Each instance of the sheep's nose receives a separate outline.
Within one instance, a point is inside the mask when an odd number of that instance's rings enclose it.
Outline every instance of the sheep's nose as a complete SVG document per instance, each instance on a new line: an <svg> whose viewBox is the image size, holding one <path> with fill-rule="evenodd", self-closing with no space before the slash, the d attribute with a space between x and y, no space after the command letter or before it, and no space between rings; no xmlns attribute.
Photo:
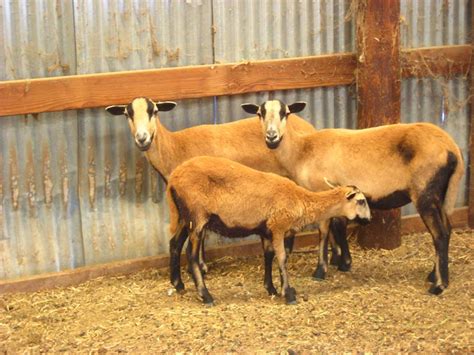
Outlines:
<svg viewBox="0 0 474 355"><path fill-rule="evenodd" d="M268 131L266 135L266 137L267 141L272 142L276 141L278 138L278 133L276 131L272 130L273 131Z"/></svg>
<svg viewBox="0 0 474 355"><path fill-rule="evenodd" d="M141 144L145 143L148 137L149 136L145 133L141 134L137 134L136 137L137 142Z"/></svg>

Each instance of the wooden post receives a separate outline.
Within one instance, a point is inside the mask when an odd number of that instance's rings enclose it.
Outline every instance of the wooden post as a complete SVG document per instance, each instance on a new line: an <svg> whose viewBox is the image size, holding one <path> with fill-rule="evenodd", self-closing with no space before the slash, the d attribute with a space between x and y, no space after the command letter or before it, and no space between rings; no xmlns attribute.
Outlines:
<svg viewBox="0 0 474 355"><path fill-rule="evenodd" d="M400 123L400 101L401 79L400 54L400 0L359 0L357 12L357 59L358 63L357 72L358 114L358 128L364 128L396 123ZM358 228L358 242L362 247L392 249L401 245L400 231L401 227L400 209L386 211L372 211L373 219L371 224L366 227Z"/></svg>
<svg viewBox="0 0 474 355"><path fill-rule="evenodd" d="M469 189L468 194L468 224L470 228L474 228L474 168L473 170L474 162L474 60L471 59L470 76L470 127L469 154L468 167L469 171L468 184ZM474 23L472 22L474 19L474 1L471 5L471 41L473 50L474 52Z"/></svg>

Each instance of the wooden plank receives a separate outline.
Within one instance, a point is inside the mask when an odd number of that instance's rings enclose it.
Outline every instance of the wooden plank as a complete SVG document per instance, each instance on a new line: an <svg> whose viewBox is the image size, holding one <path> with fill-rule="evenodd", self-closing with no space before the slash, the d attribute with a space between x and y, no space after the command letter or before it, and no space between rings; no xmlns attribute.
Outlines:
<svg viewBox="0 0 474 355"><path fill-rule="evenodd" d="M358 4L356 25L357 33L357 55L358 59L357 80L358 104L358 128L364 128L396 123L400 122L401 93L400 44L400 0L386 0L382 1L370 0L360 0ZM372 210L372 222L366 227L357 228L357 236L359 244L366 248L376 248L393 249L401 245L400 228L401 230L400 209L395 209L387 211Z"/></svg>
<svg viewBox="0 0 474 355"><path fill-rule="evenodd" d="M470 72L472 59L472 46L468 45L456 45L452 46L428 47L425 48L407 49L402 51L401 56L402 77L435 77L442 76L448 78L458 75L466 75Z"/></svg>
<svg viewBox="0 0 474 355"><path fill-rule="evenodd" d="M334 54L308 57L214 65L209 65L109 73L0 82L0 116L89 108L130 102L134 97L145 96L161 100L174 100L238 94L253 92L340 85L350 84L354 80L355 59L352 53Z"/></svg>
<svg viewBox="0 0 474 355"><path fill-rule="evenodd" d="M0 294L23 292L34 292L40 290L76 285L98 277L109 276L125 275L149 268L161 268L168 267L169 261L169 256L164 254L159 256L141 258L105 264L86 267L81 267L76 269L11 280L6 280L0 281ZM244 242L239 244L209 249L206 253L208 260L213 260L228 256L242 257L240 256L262 255L261 246L260 242ZM418 215L402 217L402 234L426 232L426 228ZM308 246L317 247L319 242L318 234L313 233L305 233L297 236L295 243L295 250ZM468 208L464 207L455 210L450 219L452 226L456 228L466 228L468 224Z"/></svg>
<svg viewBox="0 0 474 355"><path fill-rule="evenodd" d="M356 55L351 53L343 53L330 55L215 65L95 74L0 82L0 116L101 107L118 103L126 103L136 96L146 96L162 100L174 100L200 97L238 94L268 90L279 90L351 84L354 80L354 72L356 68ZM471 46L460 45L410 49L402 51L401 61L403 77L418 76L464 75L469 71L471 59Z"/></svg>

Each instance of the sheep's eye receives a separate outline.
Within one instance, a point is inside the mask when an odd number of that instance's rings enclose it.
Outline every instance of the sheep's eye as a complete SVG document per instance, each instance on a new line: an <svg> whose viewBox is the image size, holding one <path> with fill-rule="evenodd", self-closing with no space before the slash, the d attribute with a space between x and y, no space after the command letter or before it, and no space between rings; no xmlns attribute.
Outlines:
<svg viewBox="0 0 474 355"><path fill-rule="evenodd" d="M357 204L363 206L367 205L366 204L366 201L364 200L357 200Z"/></svg>
<svg viewBox="0 0 474 355"><path fill-rule="evenodd" d="M158 109L156 109L153 111L153 115L157 115L158 113Z"/></svg>

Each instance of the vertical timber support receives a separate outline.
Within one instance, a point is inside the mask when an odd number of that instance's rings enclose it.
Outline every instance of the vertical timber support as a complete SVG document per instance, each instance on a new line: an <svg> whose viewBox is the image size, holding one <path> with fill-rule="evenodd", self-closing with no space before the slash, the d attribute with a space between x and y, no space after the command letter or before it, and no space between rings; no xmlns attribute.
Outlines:
<svg viewBox="0 0 474 355"><path fill-rule="evenodd" d="M471 57L470 76L469 74L470 82L470 115L469 154L468 169L469 173L468 182L468 224L470 228L474 228L474 160L474 60L471 58L474 53L474 2L473 1L471 4L471 36L472 52Z"/></svg>
<svg viewBox="0 0 474 355"><path fill-rule="evenodd" d="M365 128L400 122L401 69L400 64L400 0L359 0L358 3L356 24L357 28L357 66L358 128ZM385 211L372 211L373 218L372 223L365 227L358 228L357 235L359 244L366 248L376 248L393 249L401 245L401 218L400 209Z"/></svg>

